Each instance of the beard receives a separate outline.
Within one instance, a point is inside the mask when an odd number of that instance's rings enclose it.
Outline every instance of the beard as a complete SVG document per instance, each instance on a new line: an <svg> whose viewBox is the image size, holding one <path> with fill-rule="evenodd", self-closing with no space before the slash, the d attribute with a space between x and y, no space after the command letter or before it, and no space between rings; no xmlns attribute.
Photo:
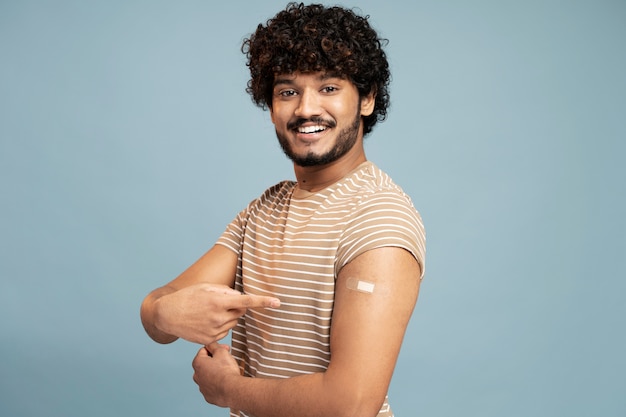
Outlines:
<svg viewBox="0 0 626 417"><path fill-rule="evenodd" d="M351 150L357 141L361 122L360 108L352 124L339 132L334 145L330 150L325 153L319 155L312 152L302 155L295 154L287 138L276 131L279 143L286 156L295 164L302 167L321 166L331 163L339 159ZM308 121L320 123L324 123L328 126L335 126L334 122L330 123L317 118L310 119L301 119L293 123L293 125L288 127L295 129L302 124Z"/></svg>

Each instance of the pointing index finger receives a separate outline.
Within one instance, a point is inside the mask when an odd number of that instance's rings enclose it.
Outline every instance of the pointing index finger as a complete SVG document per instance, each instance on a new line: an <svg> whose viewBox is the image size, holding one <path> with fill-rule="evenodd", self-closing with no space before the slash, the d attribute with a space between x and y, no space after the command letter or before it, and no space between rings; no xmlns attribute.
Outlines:
<svg viewBox="0 0 626 417"><path fill-rule="evenodd" d="M229 297L229 301L230 307L235 309L242 308L276 308L280 307L280 300L275 297L263 296L246 294L242 294L237 296Z"/></svg>

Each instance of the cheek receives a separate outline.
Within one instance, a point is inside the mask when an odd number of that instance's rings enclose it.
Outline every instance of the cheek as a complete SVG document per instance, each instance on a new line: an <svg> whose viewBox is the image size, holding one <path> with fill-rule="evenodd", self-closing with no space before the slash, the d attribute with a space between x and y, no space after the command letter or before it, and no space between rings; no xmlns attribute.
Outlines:
<svg viewBox="0 0 626 417"><path fill-rule="evenodd" d="M289 111L283 106L277 106L270 110L270 117L272 122L276 127L280 127L286 124L290 120L289 115Z"/></svg>

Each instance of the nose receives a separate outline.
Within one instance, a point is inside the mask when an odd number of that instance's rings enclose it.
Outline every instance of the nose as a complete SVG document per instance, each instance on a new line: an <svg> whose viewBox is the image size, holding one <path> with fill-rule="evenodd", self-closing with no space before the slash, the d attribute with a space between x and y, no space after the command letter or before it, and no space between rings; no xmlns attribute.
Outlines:
<svg viewBox="0 0 626 417"><path fill-rule="evenodd" d="M298 105L295 111L295 116L302 118L309 118L313 116L319 116L321 113L321 108L320 103L319 96L316 91L313 91L309 89L305 89L300 95Z"/></svg>

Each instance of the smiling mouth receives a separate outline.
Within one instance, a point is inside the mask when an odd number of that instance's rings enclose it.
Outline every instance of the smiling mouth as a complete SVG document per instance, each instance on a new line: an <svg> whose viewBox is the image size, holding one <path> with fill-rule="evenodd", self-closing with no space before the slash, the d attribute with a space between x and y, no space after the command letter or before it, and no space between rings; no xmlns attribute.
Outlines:
<svg viewBox="0 0 626 417"><path fill-rule="evenodd" d="M287 124L287 128L294 131L299 134L314 134L321 133L336 126L336 123L332 120L326 120L322 118L318 117L308 118L309 119L300 118L291 122Z"/></svg>
<svg viewBox="0 0 626 417"><path fill-rule="evenodd" d="M320 125L316 125L312 126L302 126L297 129L298 132L304 134L310 134L317 133L325 131L327 127Z"/></svg>

